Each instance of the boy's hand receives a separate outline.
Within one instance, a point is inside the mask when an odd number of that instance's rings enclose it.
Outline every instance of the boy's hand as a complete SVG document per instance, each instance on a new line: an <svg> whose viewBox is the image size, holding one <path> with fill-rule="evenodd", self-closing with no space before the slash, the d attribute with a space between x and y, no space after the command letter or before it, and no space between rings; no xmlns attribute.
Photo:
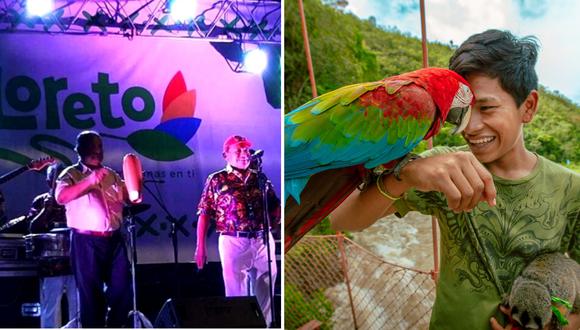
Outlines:
<svg viewBox="0 0 580 330"><path fill-rule="evenodd" d="M522 329L517 327L512 327L512 324L509 324L505 327L502 326L496 319L492 317L490 321L491 327L492 330L519 330Z"/></svg>
<svg viewBox="0 0 580 330"><path fill-rule="evenodd" d="M523 330L523 328L520 328L518 325L510 323L506 325L506 327L501 326L501 325L496 319L492 317L490 320L491 328L493 330ZM499 308L502 313L508 316L509 319L511 319L511 308L510 308L500 305ZM570 325L566 327L562 330L567 330L578 329L573 326ZM548 323L544 328L543 330L549 330L550 328L550 323Z"/></svg>
<svg viewBox="0 0 580 330"><path fill-rule="evenodd" d="M438 191L443 193L447 198L449 208L456 212L467 211L472 210L478 203L485 201L491 206L495 206L496 191L491 174L475 157L472 153L466 152L457 152L448 154L438 155L430 157L418 159L410 163L402 169L400 178L408 185L420 191Z"/></svg>
<svg viewBox="0 0 580 330"><path fill-rule="evenodd" d="M510 322L504 327L493 317L490 320L491 329L494 330L524 330L515 325ZM499 308L502 313L508 316L508 317L511 321L511 309L507 307L500 305Z"/></svg>

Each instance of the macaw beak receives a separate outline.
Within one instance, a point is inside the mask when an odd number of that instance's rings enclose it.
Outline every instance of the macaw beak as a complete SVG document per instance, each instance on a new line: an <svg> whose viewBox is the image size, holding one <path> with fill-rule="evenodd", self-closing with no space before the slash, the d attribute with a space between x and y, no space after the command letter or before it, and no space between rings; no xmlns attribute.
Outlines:
<svg viewBox="0 0 580 330"><path fill-rule="evenodd" d="M445 121L457 126L452 132L452 134L459 134L465 129L469 122L471 114L471 106L461 108L451 108Z"/></svg>

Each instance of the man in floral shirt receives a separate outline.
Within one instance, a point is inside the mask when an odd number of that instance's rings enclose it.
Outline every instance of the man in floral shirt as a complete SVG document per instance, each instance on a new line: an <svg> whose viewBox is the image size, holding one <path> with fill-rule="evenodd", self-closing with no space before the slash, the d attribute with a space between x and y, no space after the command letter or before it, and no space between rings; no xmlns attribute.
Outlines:
<svg viewBox="0 0 580 330"><path fill-rule="evenodd" d="M206 236L210 219L216 222L216 231L220 233L219 242L219 251L222 267L226 296L250 296L248 290L249 272L255 268L256 274L252 287L268 324L272 321L270 308L271 302L269 291L270 287L268 268L268 252L264 237L265 224L268 219L264 219L264 206L259 181L265 181L269 215L269 223L273 226L280 223L280 202L270 182L261 174L265 180L260 180L258 173L250 168L252 158L249 151L251 143L247 138L236 135L226 138L223 147L223 156L227 163L225 168L208 176L198 207L198 214L196 260L198 269L202 269L206 261ZM267 241L270 246L271 274L272 283L275 282L277 272L274 239L270 233Z"/></svg>

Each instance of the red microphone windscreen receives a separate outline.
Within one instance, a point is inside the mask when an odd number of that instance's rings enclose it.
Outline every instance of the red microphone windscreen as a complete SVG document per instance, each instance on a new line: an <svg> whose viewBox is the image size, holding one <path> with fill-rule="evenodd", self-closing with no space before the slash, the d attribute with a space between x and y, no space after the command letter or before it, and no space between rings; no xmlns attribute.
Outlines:
<svg viewBox="0 0 580 330"><path fill-rule="evenodd" d="M134 203L140 203L142 200L142 180L143 182L142 169L141 164L139 159L136 155L129 153L124 156L123 161L123 174L130 201Z"/></svg>

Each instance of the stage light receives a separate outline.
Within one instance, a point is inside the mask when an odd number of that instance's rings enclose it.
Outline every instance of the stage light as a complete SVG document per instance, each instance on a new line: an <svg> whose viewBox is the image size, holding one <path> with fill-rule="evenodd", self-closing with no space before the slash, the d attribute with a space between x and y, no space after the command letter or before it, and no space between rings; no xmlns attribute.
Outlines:
<svg viewBox="0 0 580 330"><path fill-rule="evenodd" d="M197 0L170 0L169 8L171 15L175 20L184 22L190 20L194 19L196 13L197 5Z"/></svg>
<svg viewBox="0 0 580 330"><path fill-rule="evenodd" d="M29 17L30 16L43 16L53 11L54 9L54 0L27 0L26 3L26 11Z"/></svg>
<svg viewBox="0 0 580 330"><path fill-rule="evenodd" d="M264 71L268 64L268 58L266 53L257 47L256 49L250 51L246 53L244 57L244 67L245 71L257 74L261 74Z"/></svg>

